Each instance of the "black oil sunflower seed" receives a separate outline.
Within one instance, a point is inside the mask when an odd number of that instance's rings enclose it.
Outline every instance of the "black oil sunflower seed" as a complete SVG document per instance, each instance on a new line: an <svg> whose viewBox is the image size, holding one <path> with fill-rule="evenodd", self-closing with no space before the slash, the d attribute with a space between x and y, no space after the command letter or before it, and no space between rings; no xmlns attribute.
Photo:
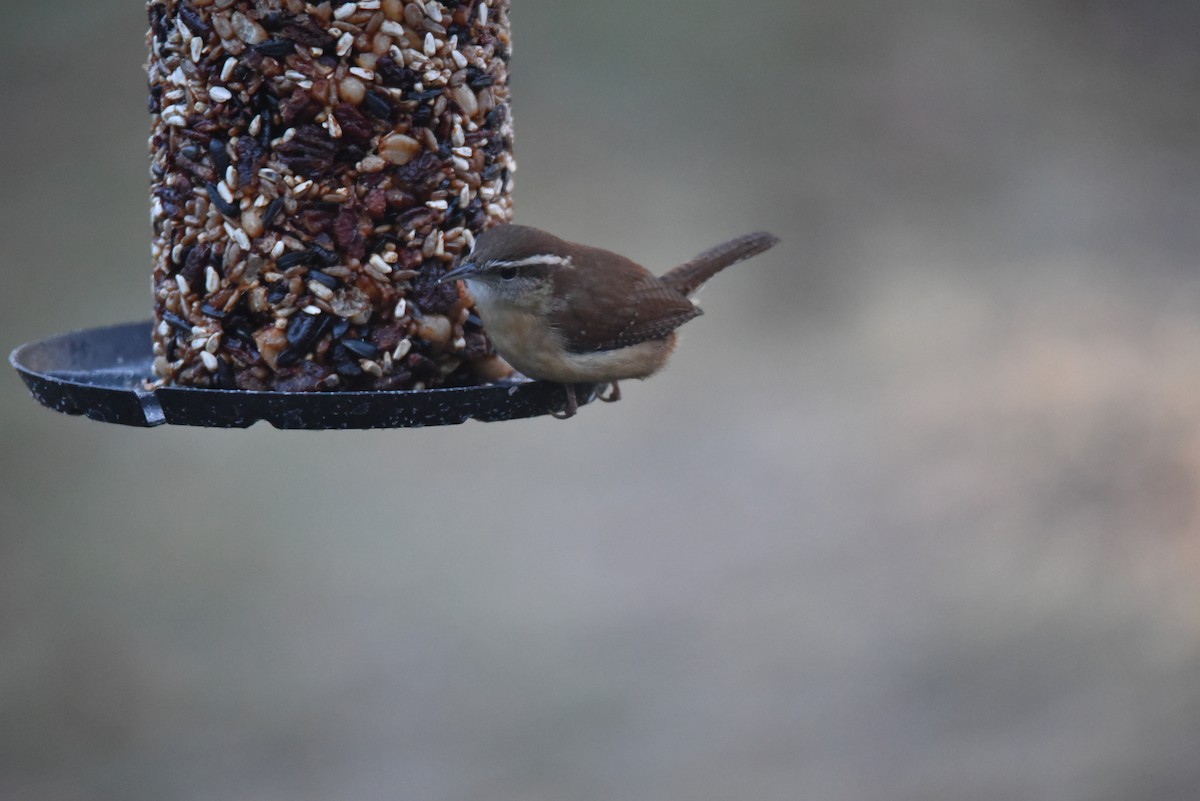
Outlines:
<svg viewBox="0 0 1200 801"><path fill-rule="evenodd" d="M367 341L355 339L342 339L341 345L359 357L374 360L380 358L382 354L379 348Z"/></svg>
<svg viewBox="0 0 1200 801"><path fill-rule="evenodd" d="M262 220L264 226L270 226L283 208L284 200L281 196L271 201L268 205L264 213Z"/></svg>
<svg viewBox="0 0 1200 801"><path fill-rule="evenodd" d="M286 270L298 264L310 262L313 258L313 254L308 251L290 251L280 256L276 261L277 267L282 270Z"/></svg>
<svg viewBox="0 0 1200 801"><path fill-rule="evenodd" d="M240 216L240 209L238 206L228 202L222 197L215 184L207 183L206 189L211 202L216 206L221 213L227 217L234 218Z"/></svg>
<svg viewBox="0 0 1200 801"><path fill-rule="evenodd" d="M341 281L337 278L315 269L308 270L308 278L317 282L331 289L338 289L341 285Z"/></svg>
<svg viewBox="0 0 1200 801"><path fill-rule="evenodd" d="M209 141L209 153L215 170L219 177L223 176L230 165L230 161L225 142L217 138L214 138Z"/></svg>
<svg viewBox="0 0 1200 801"><path fill-rule="evenodd" d="M337 254L318 245L313 244L310 249L311 253L326 266L333 266L338 264L339 260Z"/></svg>
<svg viewBox="0 0 1200 801"><path fill-rule="evenodd" d="M390 104L378 94L368 91L365 95L363 101L363 106L367 113L377 118L386 120L391 118L392 112L392 108Z"/></svg>
<svg viewBox="0 0 1200 801"><path fill-rule="evenodd" d="M286 368L298 364L304 354L298 348L289 348L282 351L276 358L276 366Z"/></svg>
<svg viewBox="0 0 1200 801"><path fill-rule="evenodd" d="M169 311L162 311L162 319L181 332L190 336L192 332L191 326L187 322L177 315Z"/></svg>
<svg viewBox="0 0 1200 801"><path fill-rule="evenodd" d="M295 43L288 39L271 39L255 46L255 50L265 56L276 58L282 58L292 54L295 50Z"/></svg>
<svg viewBox="0 0 1200 801"><path fill-rule="evenodd" d="M267 301L274 304L280 303L288 294L289 290L288 284L284 281L277 281L268 285L267 294Z"/></svg>

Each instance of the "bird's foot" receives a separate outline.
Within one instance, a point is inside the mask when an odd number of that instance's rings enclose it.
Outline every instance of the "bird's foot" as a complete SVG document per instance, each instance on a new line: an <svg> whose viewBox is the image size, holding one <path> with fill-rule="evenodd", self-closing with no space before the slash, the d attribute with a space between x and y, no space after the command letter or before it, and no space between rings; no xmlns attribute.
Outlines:
<svg viewBox="0 0 1200 801"><path fill-rule="evenodd" d="M610 403L619 401L621 399L621 395L618 381L614 381L609 384L609 392L605 394L598 392L596 396L601 401Z"/></svg>
<svg viewBox="0 0 1200 801"><path fill-rule="evenodd" d="M577 399L575 393L575 389L573 384L563 384L566 400L565 408L560 412L553 411L549 414L556 419L568 419L572 417L577 413L578 407Z"/></svg>

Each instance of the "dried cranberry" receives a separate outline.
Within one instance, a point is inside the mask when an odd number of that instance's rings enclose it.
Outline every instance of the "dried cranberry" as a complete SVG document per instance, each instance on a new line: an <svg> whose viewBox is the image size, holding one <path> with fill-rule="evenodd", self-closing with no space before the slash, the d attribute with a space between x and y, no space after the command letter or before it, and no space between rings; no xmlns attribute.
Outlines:
<svg viewBox="0 0 1200 801"><path fill-rule="evenodd" d="M394 177L396 181L409 186L424 186L432 179L440 176L439 161L435 154L425 151L416 158L404 165L397 168L394 172Z"/></svg>
<svg viewBox="0 0 1200 801"><path fill-rule="evenodd" d="M365 252L365 240L360 228L362 219L356 208L346 206L338 215L333 230L333 236L339 248L352 258L361 258Z"/></svg>
<svg viewBox="0 0 1200 801"><path fill-rule="evenodd" d="M440 314L447 312L458 300L458 289L453 283L438 283L443 273L439 264L429 263L421 269L420 274L414 280L410 296L420 309L425 312Z"/></svg>
<svg viewBox="0 0 1200 801"><path fill-rule="evenodd" d="M210 264L211 248L210 244L200 244L190 249L185 258L180 273L185 279L189 285L194 287L202 284L205 276L207 266Z"/></svg>
<svg viewBox="0 0 1200 801"><path fill-rule="evenodd" d="M291 140L283 143L277 149L278 158L288 169L310 178L318 178L325 177L331 172L338 147L322 126L307 124L296 127L296 133Z"/></svg>
<svg viewBox="0 0 1200 801"><path fill-rule="evenodd" d="M411 69L399 65L389 56L383 56L376 61L376 75L387 85L404 89L411 89L417 78L416 72Z"/></svg>
<svg viewBox="0 0 1200 801"><path fill-rule="evenodd" d="M463 356L468 359L474 359L488 354L488 342L485 336L480 333L469 333L464 336L465 344L463 351Z"/></svg>
<svg viewBox="0 0 1200 801"><path fill-rule="evenodd" d="M280 105L280 112L283 122L289 126L297 125L311 122L322 109L321 103L306 92L296 91L285 101Z"/></svg>
<svg viewBox="0 0 1200 801"><path fill-rule="evenodd" d="M418 352L414 351L407 356L404 362L405 367L416 377L422 379L428 379L440 375L440 370L436 361Z"/></svg>
<svg viewBox="0 0 1200 801"><path fill-rule="evenodd" d="M179 8L179 17L193 34L206 38L210 36L212 32L212 28L189 3L182 3Z"/></svg>
<svg viewBox="0 0 1200 801"><path fill-rule="evenodd" d="M299 44L309 47L327 48L334 46L336 40L310 16L306 14L293 17L284 24L280 30L281 35Z"/></svg>
<svg viewBox="0 0 1200 801"><path fill-rule="evenodd" d="M343 140L350 144L364 146L369 145L373 133L370 121L353 105L346 103L341 103L334 110L334 115L342 130Z"/></svg>
<svg viewBox="0 0 1200 801"><path fill-rule="evenodd" d="M395 323L377 325L370 335L370 340L382 351L393 351L406 334L406 327Z"/></svg>
<svg viewBox="0 0 1200 801"><path fill-rule="evenodd" d="M279 373L275 385L275 390L283 392L309 392L319 390L328 385L324 384L331 374L330 369L310 360L305 360L298 363L294 369Z"/></svg>
<svg viewBox="0 0 1200 801"><path fill-rule="evenodd" d="M387 212L388 202L387 194L383 191L379 189L374 189L368 192L364 200L364 204L368 213L372 219L377 220L381 218Z"/></svg>
<svg viewBox="0 0 1200 801"><path fill-rule="evenodd" d="M257 184L257 175L259 170L265 164L267 153L258 140L248 136L241 136L237 142L236 149L238 156L237 173L241 185L253 187Z"/></svg>

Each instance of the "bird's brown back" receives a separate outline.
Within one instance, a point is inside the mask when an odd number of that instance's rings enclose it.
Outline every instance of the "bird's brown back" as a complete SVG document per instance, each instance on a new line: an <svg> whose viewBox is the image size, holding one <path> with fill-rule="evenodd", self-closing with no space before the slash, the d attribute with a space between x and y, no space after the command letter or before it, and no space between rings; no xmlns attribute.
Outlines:
<svg viewBox="0 0 1200 801"><path fill-rule="evenodd" d="M556 290L563 303L557 319L559 333L567 349L578 353L611 350L665 337L673 330L701 313L686 297L631 260L610 251L575 245L572 260L576 267L560 272ZM580 274L587 264L598 265L590 274Z"/></svg>

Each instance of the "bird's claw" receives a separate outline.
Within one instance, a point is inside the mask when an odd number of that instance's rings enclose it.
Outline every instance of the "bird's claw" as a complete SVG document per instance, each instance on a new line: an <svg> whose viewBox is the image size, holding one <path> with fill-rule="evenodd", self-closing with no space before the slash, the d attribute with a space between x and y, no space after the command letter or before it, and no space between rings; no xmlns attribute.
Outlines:
<svg viewBox="0 0 1200 801"><path fill-rule="evenodd" d="M561 411L550 411L552 417L563 420L571 418L577 413L578 405L573 384L563 384L564 391L566 398L565 408Z"/></svg>
<svg viewBox="0 0 1200 801"><path fill-rule="evenodd" d="M614 381L609 384L609 392L605 394L601 392L597 392L596 396L600 401L610 403L619 401L621 399L621 395L618 381Z"/></svg>

